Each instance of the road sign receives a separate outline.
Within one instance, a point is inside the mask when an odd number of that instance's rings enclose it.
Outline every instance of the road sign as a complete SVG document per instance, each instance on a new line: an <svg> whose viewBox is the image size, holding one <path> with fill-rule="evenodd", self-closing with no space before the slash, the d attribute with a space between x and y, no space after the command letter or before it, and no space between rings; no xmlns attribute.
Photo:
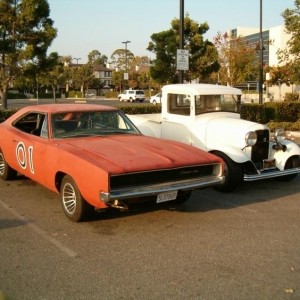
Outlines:
<svg viewBox="0 0 300 300"><path fill-rule="evenodd" d="M189 70L189 52L188 50L178 49L177 50L177 70Z"/></svg>

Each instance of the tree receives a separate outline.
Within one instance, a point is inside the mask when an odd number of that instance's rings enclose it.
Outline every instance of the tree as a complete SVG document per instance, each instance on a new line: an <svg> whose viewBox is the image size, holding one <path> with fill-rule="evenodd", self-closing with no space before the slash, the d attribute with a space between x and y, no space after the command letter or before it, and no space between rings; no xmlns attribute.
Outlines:
<svg viewBox="0 0 300 300"><path fill-rule="evenodd" d="M218 74L219 76L219 81L223 84L227 84L234 87L237 83L241 83L246 81L255 79L258 77L259 65L258 59L256 55L256 45L252 45L246 40L241 36L236 38L228 36L226 32L223 36L220 31L214 39L214 44L218 50L219 56L219 62L221 66Z"/></svg>
<svg viewBox="0 0 300 300"><path fill-rule="evenodd" d="M295 83L300 83L300 0L295 0L295 9L286 9L282 15L284 19L286 33L290 34L292 36L287 43L287 48L278 52L278 56L280 63L285 62L290 66L292 73L290 79Z"/></svg>
<svg viewBox="0 0 300 300"><path fill-rule="evenodd" d="M73 85L74 86L76 90L82 89L82 91L87 90L88 90L89 84L93 82L94 78L94 68L92 64L88 63L79 67L75 67L71 68L71 77Z"/></svg>
<svg viewBox="0 0 300 300"><path fill-rule="evenodd" d="M57 31L53 26L53 21L49 18L50 10L47 0L0 0L0 89L0 94L2 101L3 108L7 108L7 94L9 86L18 75L22 72L28 61L34 61L37 67L42 67L46 56L47 50L56 36Z"/></svg>
<svg viewBox="0 0 300 300"><path fill-rule="evenodd" d="M108 57L105 55L101 55L101 53L97 50L92 50L88 55L88 62L94 65L105 65L107 63Z"/></svg>
<svg viewBox="0 0 300 300"><path fill-rule="evenodd" d="M133 60L134 56L134 54L127 49L116 49L111 56L112 62L114 65L123 70L129 69L130 69L132 60Z"/></svg>
<svg viewBox="0 0 300 300"><path fill-rule="evenodd" d="M187 13L184 19L184 48L189 50L189 71L185 73L185 79L188 81L198 78L204 82L212 72L217 72L219 68L218 60L218 54L213 44L207 40L203 40L203 35L210 29L206 22L199 25L197 22L190 19ZM156 81L161 84L178 82L178 78L176 70L176 60L177 50L179 47L179 39L180 19L174 19L171 23L171 29L154 34L151 36L152 42L149 43L147 50L148 50L156 54L156 59L154 60L154 64L150 69L151 77Z"/></svg>

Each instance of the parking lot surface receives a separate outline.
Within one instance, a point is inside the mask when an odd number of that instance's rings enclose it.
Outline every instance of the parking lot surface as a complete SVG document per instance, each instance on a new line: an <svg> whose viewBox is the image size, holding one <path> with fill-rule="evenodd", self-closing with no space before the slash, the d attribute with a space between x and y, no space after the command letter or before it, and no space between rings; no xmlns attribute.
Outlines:
<svg viewBox="0 0 300 300"><path fill-rule="evenodd" d="M59 196L24 177L8 182L0 181L0 290L3 294L2 298L11 300L42 299L219 299L300 299L300 176L290 182L281 182L276 179L242 184L234 193L222 194L211 189L195 190L189 202L176 206L170 203L145 207L138 207L128 212L96 212L90 222L78 223L71 222L64 217L60 204Z"/></svg>

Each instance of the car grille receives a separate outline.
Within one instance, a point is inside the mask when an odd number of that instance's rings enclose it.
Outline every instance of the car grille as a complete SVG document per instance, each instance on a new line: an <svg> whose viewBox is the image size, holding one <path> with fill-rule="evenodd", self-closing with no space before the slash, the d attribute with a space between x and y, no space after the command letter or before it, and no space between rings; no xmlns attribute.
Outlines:
<svg viewBox="0 0 300 300"><path fill-rule="evenodd" d="M260 165L262 163L263 159L268 159L269 151L269 130L265 129L267 130L258 130L256 131L257 135L257 143L252 147L251 158L252 162L256 164L256 165Z"/></svg>
<svg viewBox="0 0 300 300"><path fill-rule="evenodd" d="M172 169L156 170L125 174L119 175L115 175L111 176L110 185L111 190L123 188L143 186L151 184L159 184L163 183L179 181L188 179L199 178L214 175L214 165L202 165L200 166L196 166L177 168Z"/></svg>

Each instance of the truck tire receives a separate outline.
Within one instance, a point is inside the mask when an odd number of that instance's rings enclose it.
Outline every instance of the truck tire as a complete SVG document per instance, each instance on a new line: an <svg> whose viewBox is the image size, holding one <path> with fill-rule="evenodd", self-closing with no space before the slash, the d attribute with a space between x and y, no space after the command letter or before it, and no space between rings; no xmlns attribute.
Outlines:
<svg viewBox="0 0 300 300"><path fill-rule="evenodd" d="M299 168L300 166L300 161L299 156L292 156L291 158L290 156L286 162L285 167L284 169ZM296 174L293 174L277 177L278 180L283 181L289 181L295 178L298 174L299 173L294 173Z"/></svg>
<svg viewBox="0 0 300 300"><path fill-rule="evenodd" d="M211 153L223 159L224 163L224 165L225 181L221 184L213 186L215 190L222 192L230 192L237 186L242 182L243 176L241 165L235 162L225 154L221 152L215 152Z"/></svg>
<svg viewBox="0 0 300 300"><path fill-rule="evenodd" d="M134 101L133 98L130 97L129 101L132 103Z"/></svg>
<svg viewBox="0 0 300 300"><path fill-rule="evenodd" d="M119 101L122 102L123 102L123 100L120 96L119 98Z"/></svg>

